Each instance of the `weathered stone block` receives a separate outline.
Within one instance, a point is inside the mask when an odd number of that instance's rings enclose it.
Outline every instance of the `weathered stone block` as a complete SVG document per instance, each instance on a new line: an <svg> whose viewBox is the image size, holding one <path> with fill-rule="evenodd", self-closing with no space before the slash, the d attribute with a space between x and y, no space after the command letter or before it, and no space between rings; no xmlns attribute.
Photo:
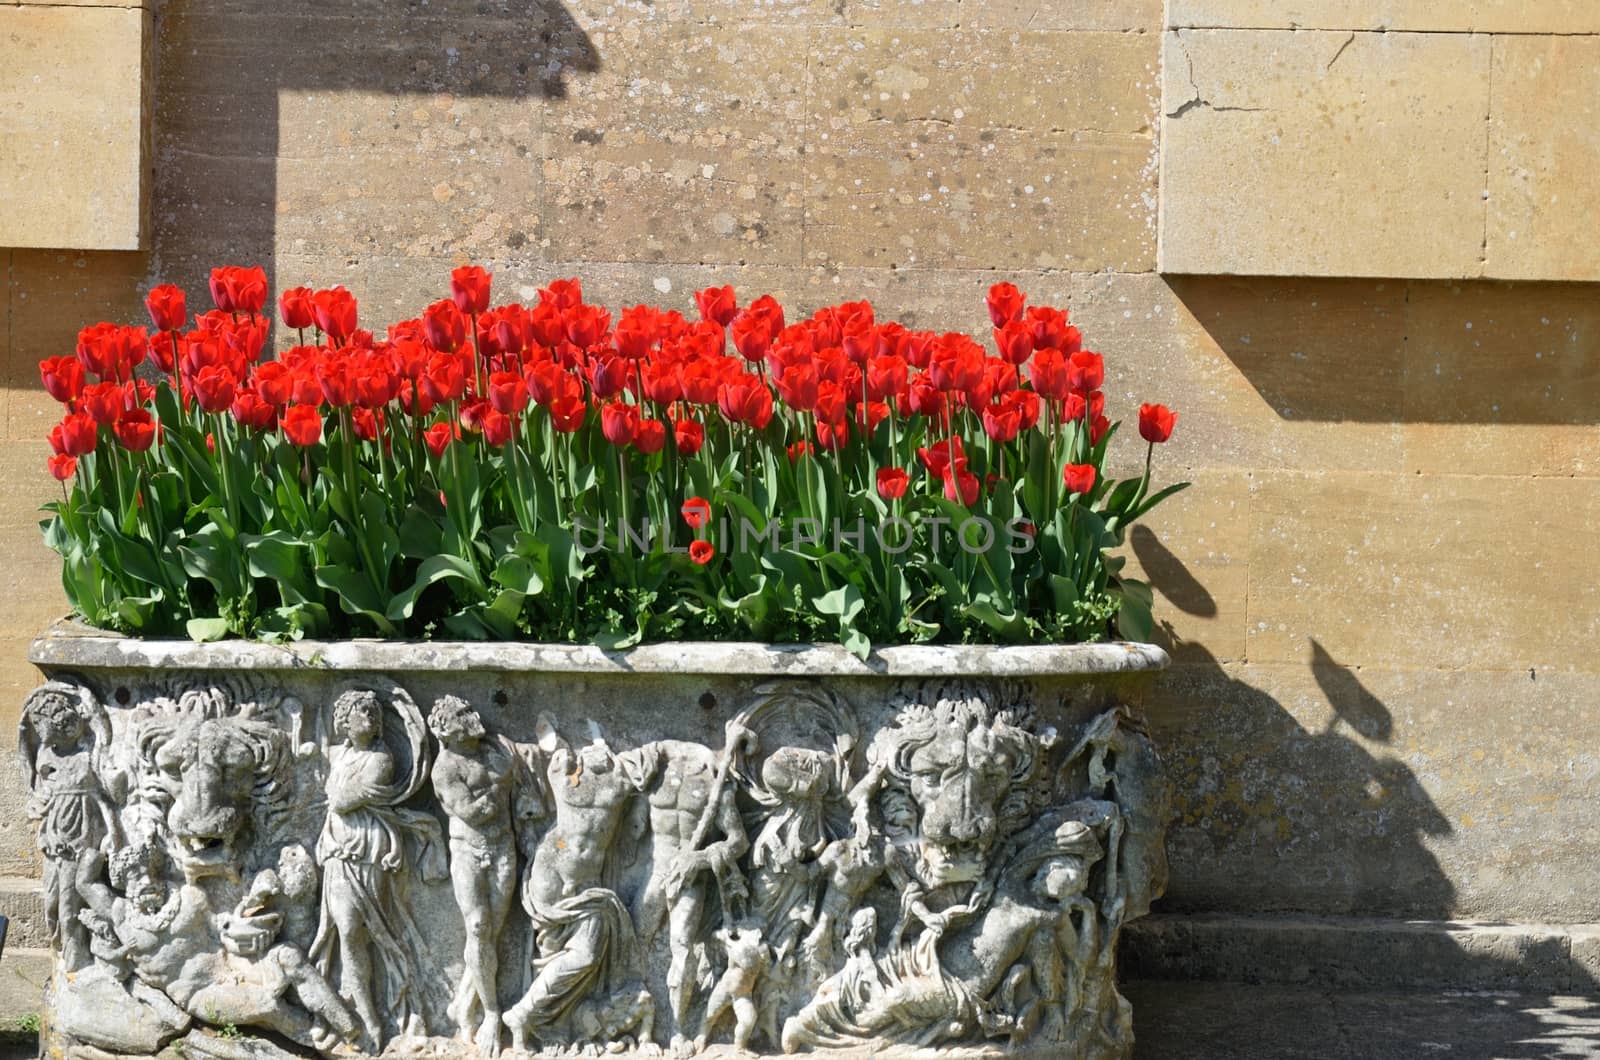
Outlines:
<svg viewBox="0 0 1600 1060"><path fill-rule="evenodd" d="M807 160L805 261L809 264L839 267L954 268L1017 270L1049 269L1142 271L1152 267L1155 215L1153 145L1140 137L1042 139L1018 145L917 143L895 149L877 144L849 147L831 140L813 148Z"/></svg>
<svg viewBox="0 0 1600 1060"><path fill-rule="evenodd" d="M980 5L967 5L962 24L1036 30L1075 30L1156 33L1163 27L1163 0L984 0Z"/></svg>
<svg viewBox="0 0 1600 1060"><path fill-rule="evenodd" d="M1159 43L1156 35L1002 30L819 30L812 39L809 141L856 147L866 144L1015 144L1080 137L1151 138L1159 99Z"/></svg>
<svg viewBox="0 0 1600 1060"><path fill-rule="evenodd" d="M1489 100L1489 38L1460 34L1361 34L1275 31L1181 30L1165 34L1161 266L1164 272L1331 276L1467 277L1481 275L1485 216L1484 129Z"/></svg>
<svg viewBox="0 0 1600 1060"><path fill-rule="evenodd" d="M776 28L757 34L719 27L673 22L650 27L648 34L635 25L595 36L595 45L607 58L601 69L567 100L549 105L545 135L544 166L545 196L539 246L548 258L778 264L798 264L801 241L800 133L806 78L805 30Z"/></svg>
<svg viewBox="0 0 1600 1060"><path fill-rule="evenodd" d="M1406 304L1405 469L1427 474L1592 476L1600 463L1594 444L1595 409L1600 408L1600 312L1588 287L1568 284L1412 284Z"/></svg>
<svg viewBox="0 0 1600 1060"><path fill-rule="evenodd" d="M1600 278L1600 250L1585 232L1600 206L1600 188L1592 175L1600 161L1600 148L1591 134L1600 115L1600 38L1569 36L1507 36L1494 39L1493 103L1489 126L1489 217L1486 235L1486 275L1496 278L1593 281Z"/></svg>
<svg viewBox="0 0 1600 1060"><path fill-rule="evenodd" d="M29 5L0 7L0 41L6 60L0 64L0 246L118 250L135 250L145 247L151 162L146 109L151 13L134 7L49 6Z"/></svg>
<svg viewBox="0 0 1600 1060"><path fill-rule="evenodd" d="M1134 415L1141 402L1163 402L1180 414L1177 430L1157 454L1163 468L1204 468L1399 469L1405 343L1404 286L1390 282L1096 275L1076 277L1071 317L1084 334L1085 345L1107 357L1107 396L1115 414Z"/></svg>
<svg viewBox="0 0 1600 1060"><path fill-rule="evenodd" d="M1593 520L1600 517L1600 482L1589 479L1520 479L1356 473L1303 474L1278 472L1257 475L1252 510L1249 658L1282 663L1305 658L1307 638L1315 638L1336 657L1375 666L1465 667L1518 670L1569 666L1600 631L1600 556L1587 546Z"/></svg>
<svg viewBox="0 0 1600 1060"><path fill-rule="evenodd" d="M1398 31L1525 34L1593 33L1600 30L1600 15L1587 0L1169 0L1168 24L1175 27L1206 27Z"/></svg>

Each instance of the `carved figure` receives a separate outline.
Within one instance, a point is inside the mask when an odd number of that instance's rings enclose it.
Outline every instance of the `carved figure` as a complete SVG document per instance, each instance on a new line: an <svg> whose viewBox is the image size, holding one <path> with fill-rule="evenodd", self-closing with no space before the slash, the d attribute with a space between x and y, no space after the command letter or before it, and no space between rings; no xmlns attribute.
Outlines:
<svg viewBox="0 0 1600 1060"><path fill-rule="evenodd" d="M627 908L607 884L614 841L628 803L641 786L642 778L600 739L575 751L543 717L537 727L540 748L547 756L548 787L555 805L555 822L540 840L523 882L522 902L536 929L535 976L524 997L503 1016L516 1050L527 1051L531 1038L561 1043L579 1022L570 1018L586 997L625 998L633 995L634 931ZM646 1041L653 1031L654 1006L637 1020Z"/></svg>
<svg viewBox="0 0 1600 1060"><path fill-rule="evenodd" d="M740 1051L748 1050L759 1017L754 997L758 983L770 966L772 957L758 924L747 924L736 927L720 929L716 934L724 949L727 965L712 990L695 1047L697 1051L704 1050L718 1023L730 1010L736 1018L732 1044Z"/></svg>
<svg viewBox="0 0 1600 1060"><path fill-rule="evenodd" d="M1116 989L1116 944L1123 922L1143 913L1165 885L1166 789L1152 742L1124 708L1108 710L1059 742L1020 686L910 685L861 714L826 687L801 681L765 685L727 724L720 749L683 739L644 739L614 750L591 721L591 741L572 745L542 716L526 745L490 731L465 697L438 695L426 720L406 691L387 683L344 691L325 712L253 675L183 676L104 701L73 682L51 681L25 702L21 733L58 954L50 1035L68 1050L88 1046L105 1060L158 1054L195 1023L253 1028L326 1053L407 1052L496 1056L506 1027L517 1051L659 1054L657 1019L679 1055L729 1042L736 1049L938 1050L948 1046L1054 1050L1086 1060L1125 1060L1132 1044L1131 1009ZM501 966L504 943L525 939L527 950ZM430 1029L464 1044L419 1041ZM195 1043L229 1038L195 1030Z"/></svg>
<svg viewBox="0 0 1600 1060"><path fill-rule="evenodd" d="M334 703L334 733L342 741L329 749L328 814L315 852L323 868L322 916L311 953L325 976L338 981L341 995L350 1001L362 1024L365 1047L376 1054L386 1042L384 1013L391 1014L401 1034L426 1034L424 979L418 972L415 959L427 947L411 916L404 894L403 869L415 864L425 880L445 876L438 824L430 814L404 807L427 777L428 755L420 714L407 697L395 696L390 705L404 725L404 734L386 743L384 702L370 689L345 692Z"/></svg>
<svg viewBox="0 0 1600 1060"><path fill-rule="evenodd" d="M673 1025L672 1042L679 1047L687 1044L694 983L705 970L705 944L698 937L711 883L716 885L726 922L733 920L734 905L747 897L747 889L737 861L749 845L729 778L736 754L750 734L738 721L729 724L724 749L718 753L698 744L674 740L655 741L620 757L633 764L649 806L652 869L637 902L638 935L648 943L666 920L670 958L666 981Z"/></svg>
<svg viewBox="0 0 1600 1060"><path fill-rule="evenodd" d="M276 940L278 924L269 917L215 917L204 888L190 881L169 889L163 874L164 858L158 847L140 844L119 850L110 863L110 887L103 882L105 861L96 851L86 856L79 872L79 887L100 925L110 925L135 976L142 984L164 995L189 1015L212 1023L262 1027L309 1047L326 1047L355 1038L360 1029L331 986L297 946ZM155 995L147 992L135 996L151 1004ZM213 929L221 924L221 945ZM251 891L265 894L269 884Z"/></svg>
<svg viewBox="0 0 1600 1060"><path fill-rule="evenodd" d="M25 702L19 726L19 746L31 793L26 809L29 818L37 822L37 838L44 865L44 899L46 928L53 942L60 946L67 971L75 971L90 961L87 932L77 917L82 905L76 884L79 857L90 851L111 852L120 838L116 812L103 787L94 761L110 741L110 729L98 704L81 688L61 682L50 682L31 693Z"/></svg>
<svg viewBox="0 0 1600 1060"><path fill-rule="evenodd" d="M499 942L513 899L517 857L511 808L521 761L509 746L489 737L478 714L464 699L445 695L436 701L427 721L441 748L431 771L433 791L449 820L450 877L466 930L463 976L449 1008L463 1041L473 1041L486 1056L498 1053L502 1027L498 991Z"/></svg>

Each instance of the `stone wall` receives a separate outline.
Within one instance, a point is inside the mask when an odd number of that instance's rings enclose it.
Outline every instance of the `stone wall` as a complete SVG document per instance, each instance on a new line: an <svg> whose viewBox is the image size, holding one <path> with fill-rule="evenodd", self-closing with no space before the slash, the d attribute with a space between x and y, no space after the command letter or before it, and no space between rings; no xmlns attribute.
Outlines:
<svg viewBox="0 0 1600 1060"><path fill-rule="evenodd" d="M413 312L468 260L492 267L501 298L577 273L595 299L688 306L697 286L731 281L744 298L768 291L801 308L862 296L913 326L985 328L982 292L1000 278L1069 308L1093 347L1107 355L1114 412L1159 399L1182 415L1162 468L1197 484L1133 537L1178 660L1152 710L1180 796L1167 910L1600 922L1593 793L1600 767L1593 645L1600 622L1599 469L1600 309L1584 281L1594 279L1590 61L1600 23L1579 0L1323 3L1121 0L451 0L263 5L234 0L170 0L153 8L153 234L142 253L1 250L9 277L5 331L2 565L9 605L0 621L0 703L12 714L35 680L24 645L65 607L34 511L55 489L41 469L54 406L37 385L36 360L66 350L83 321L142 318L138 293L157 279L184 283L198 300L210 265L261 262L281 286L345 283L372 324ZM17 777L0 772L0 868L22 893L35 872Z"/></svg>

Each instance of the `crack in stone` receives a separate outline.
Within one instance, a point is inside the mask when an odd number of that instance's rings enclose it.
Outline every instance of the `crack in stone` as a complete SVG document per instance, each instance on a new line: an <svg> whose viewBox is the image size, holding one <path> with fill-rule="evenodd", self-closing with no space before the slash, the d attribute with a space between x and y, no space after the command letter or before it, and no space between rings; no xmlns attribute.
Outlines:
<svg viewBox="0 0 1600 1060"><path fill-rule="evenodd" d="M1228 106L1217 105L1203 98L1202 94L1194 75L1192 58L1180 35L1175 35L1178 45L1184 56L1187 69L1187 78L1193 95L1174 110L1165 112L1164 116L1169 119L1176 119L1197 108L1203 108L1216 112L1239 112L1252 113L1267 112L1270 108L1264 107Z"/></svg>
<svg viewBox="0 0 1600 1060"><path fill-rule="evenodd" d="M1325 66L1325 73L1329 72L1345 51L1355 39L1356 35L1354 31L1351 31L1348 36Z"/></svg>

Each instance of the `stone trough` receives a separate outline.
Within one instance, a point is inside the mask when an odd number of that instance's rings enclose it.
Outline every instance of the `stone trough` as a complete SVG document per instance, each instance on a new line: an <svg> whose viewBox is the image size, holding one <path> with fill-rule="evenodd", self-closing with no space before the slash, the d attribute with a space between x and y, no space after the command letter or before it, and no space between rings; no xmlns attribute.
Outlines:
<svg viewBox="0 0 1600 1060"><path fill-rule="evenodd" d="M836 647L674 643L608 654L590 646L365 642L284 645L139 641L63 624L37 640L30 655L48 678L25 702L20 737L38 829L55 962L42 1029L47 1055L417 1055L875 1052L882 1055L1127 1057L1132 1047L1131 1010L1116 988L1117 935L1165 889L1167 796L1158 758L1135 713L1141 676L1167 664L1161 649L1146 645L884 648L864 662Z"/></svg>

